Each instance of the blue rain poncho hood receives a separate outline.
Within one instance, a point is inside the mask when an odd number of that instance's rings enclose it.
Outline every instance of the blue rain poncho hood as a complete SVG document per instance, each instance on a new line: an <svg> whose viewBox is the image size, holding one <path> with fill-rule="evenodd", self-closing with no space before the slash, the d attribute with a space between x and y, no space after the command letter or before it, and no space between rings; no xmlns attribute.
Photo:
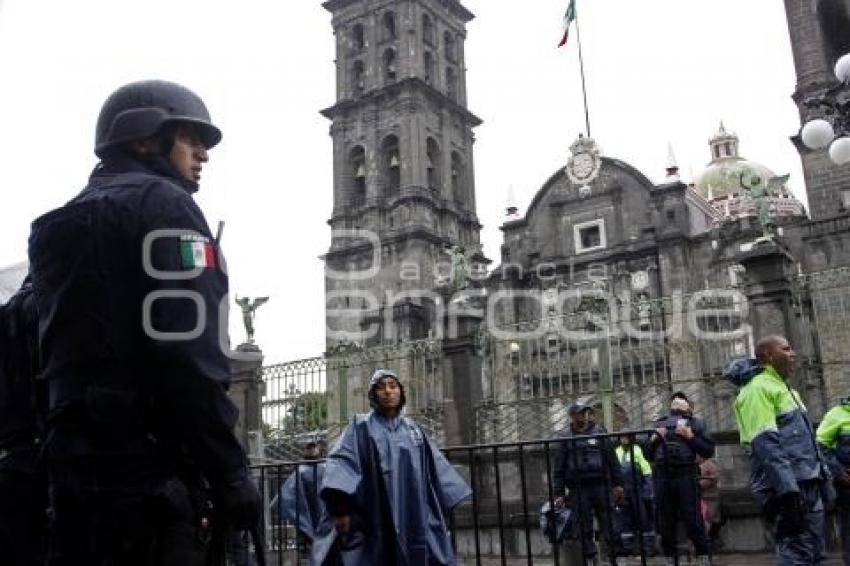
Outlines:
<svg viewBox="0 0 850 566"><path fill-rule="evenodd" d="M383 378L387 377L391 377L396 380L401 391L399 414L404 407L406 403L405 391L404 386L401 381L393 371L388 369L377 369L370 379L368 390L368 398L370 406L373 410L379 411L379 407L377 400L376 388Z"/></svg>
<svg viewBox="0 0 850 566"><path fill-rule="evenodd" d="M723 370L723 377L737 387L742 387L748 383L753 377L763 370L763 368L756 359L750 358L739 358L731 361Z"/></svg>

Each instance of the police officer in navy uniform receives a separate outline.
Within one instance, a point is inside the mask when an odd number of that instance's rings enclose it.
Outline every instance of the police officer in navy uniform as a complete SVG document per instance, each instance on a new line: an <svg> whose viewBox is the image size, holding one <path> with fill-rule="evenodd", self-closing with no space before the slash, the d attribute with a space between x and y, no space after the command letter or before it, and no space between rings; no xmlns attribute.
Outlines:
<svg viewBox="0 0 850 566"><path fill-rule="evenodd" d="M203 565L212 528L255 528L260 514L259 494L249 475L246 456L233 431L238 412L226 394L230 376L225 302L229 284L217 243L193 197L209 152L222 138L201 98L185 87L165 81L141 81L120 87L104 103L97 122L95 152L100 159L83 191L62 207L34 221L28 250L39 321L40 375L49 389L47 455L51 494L50 565Z"/></svg>
<svg viewBox="0 0 850 566"><path fill-rule="evenodd" d="M675 563L676 549L676 532L679 517L684 521L687 534L694 546L699 566L711 564L711 549L701 513L697 456L710 459L714 453L714 445L702 421L693 416L690 402L684 393L678 392L671 397L669 413L661 417L655 424L656 431L647 443L646 456L652 463L652 472L657 509L657 516L663 552L669 564Z"/></svg>
<svg viewBox="0 0 850 566"><path fill-rule="evenodd" d="M592 416L593 408L577 401L568 408L571 423L557 434L557 438L570 439L561 443L553 474L553 490L556 510L567 505L578 514L583 557L588 564L596 563L598 553L593 537L593 520L594 514L608 548L613 550L613 521L612 517L613 503L623 501L624 496L623 481L620 464L616 456L614 444L610 438L594 436L608 433L604 427L594 422Z"/></svg>

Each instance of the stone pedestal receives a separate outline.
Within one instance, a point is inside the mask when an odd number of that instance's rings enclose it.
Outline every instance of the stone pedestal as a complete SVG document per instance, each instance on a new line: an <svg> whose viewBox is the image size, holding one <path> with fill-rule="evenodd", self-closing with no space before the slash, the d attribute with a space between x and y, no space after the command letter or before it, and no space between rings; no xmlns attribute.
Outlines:
<svg viewBox="0 0 850 566"><path fill-rule="evenodd" d="M238 346L231 357L231 386L228 394L239 410L239 415L236 427L236 434L249 456L261 456L262 428L261 398L263 393L262 388L262 366L263 356L259 346L245 343Z"/></svg>
<svg viewBox="0 0 850 566"><path fill-rule="evenodd" d="M764 240L756 243L747 251L741 252L737 260L746 268L746 295L749 302L749 319L753 329L753 335L756 340L766 335L777 334L788 337L793 345L795 328L793 324L794 314L792 307L792 284L795 262L788 249L774 240Z"/></svg>
<svg viewBox="0 0 850 566"><path fill-rule="evenodd" d="M802 351L810 341L803 334L806 330L807 325L801 323L797 309L795 309L792 284L795 272L796 261L787 248L779 242L770 239L755 242L751 249L740 253L737 259L746 269L746 295L749 306L749 320L752 327L752 334L755 342L765 336L775 334L785 336L798 351L798 357L805 358L811 353ZM803 383L795 383L795 387L804 387Z"/></svg>
<svg viewBox="0 0 850 566"><path fill-rule="evenodd" d="M458 313L453 315L452 330L443 341L443 359L445 380L444 445L451 446L471 444L475 442L475 408L482 400L482 361L477 340L478 332L484 317L474 310L467 313Z"/></svg>

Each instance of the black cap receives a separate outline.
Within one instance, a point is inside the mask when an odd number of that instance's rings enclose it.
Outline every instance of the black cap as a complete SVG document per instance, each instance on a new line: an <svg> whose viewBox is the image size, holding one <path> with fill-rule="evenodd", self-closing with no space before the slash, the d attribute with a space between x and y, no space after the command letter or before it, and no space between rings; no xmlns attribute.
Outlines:
<svg viewBox="0 0 850 566"><path fill-rule="evenodd" d="M681 390L674 392L670 397L670 401L671 401L677 398L681 399L689 403L690 405L690 401L686 394L682 391Z"/></svg>
<svg viewBox="0 0 850 566"><path fill-rule="evenodd" d="M568 411L568 416L573 416L582 412L587 411L593 411L593 407L585 404L581 402L575 402L569 406Z"/></svg>

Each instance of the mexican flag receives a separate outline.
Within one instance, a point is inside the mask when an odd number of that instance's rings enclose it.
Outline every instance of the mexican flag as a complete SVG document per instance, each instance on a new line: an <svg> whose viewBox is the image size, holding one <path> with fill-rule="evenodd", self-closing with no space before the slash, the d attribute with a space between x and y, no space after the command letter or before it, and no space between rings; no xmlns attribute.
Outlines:
<svg viewBox="0 0 850 566"><path fill-rule="evenodd" d="M567 43L569 32L570 25L576 17L576 13L575 0L570 0L569 4L565 13L563 20L563 34L561 39L557 47L562 47Z"/></svg>
<svg viewBox="0 0 850 566"><path fill-rule="evenodd" d="M199 237L181 236L180 247L181 262L184 269L207 268L211 268L215 267L215 255L213 247L207 238Z"/></svg>

